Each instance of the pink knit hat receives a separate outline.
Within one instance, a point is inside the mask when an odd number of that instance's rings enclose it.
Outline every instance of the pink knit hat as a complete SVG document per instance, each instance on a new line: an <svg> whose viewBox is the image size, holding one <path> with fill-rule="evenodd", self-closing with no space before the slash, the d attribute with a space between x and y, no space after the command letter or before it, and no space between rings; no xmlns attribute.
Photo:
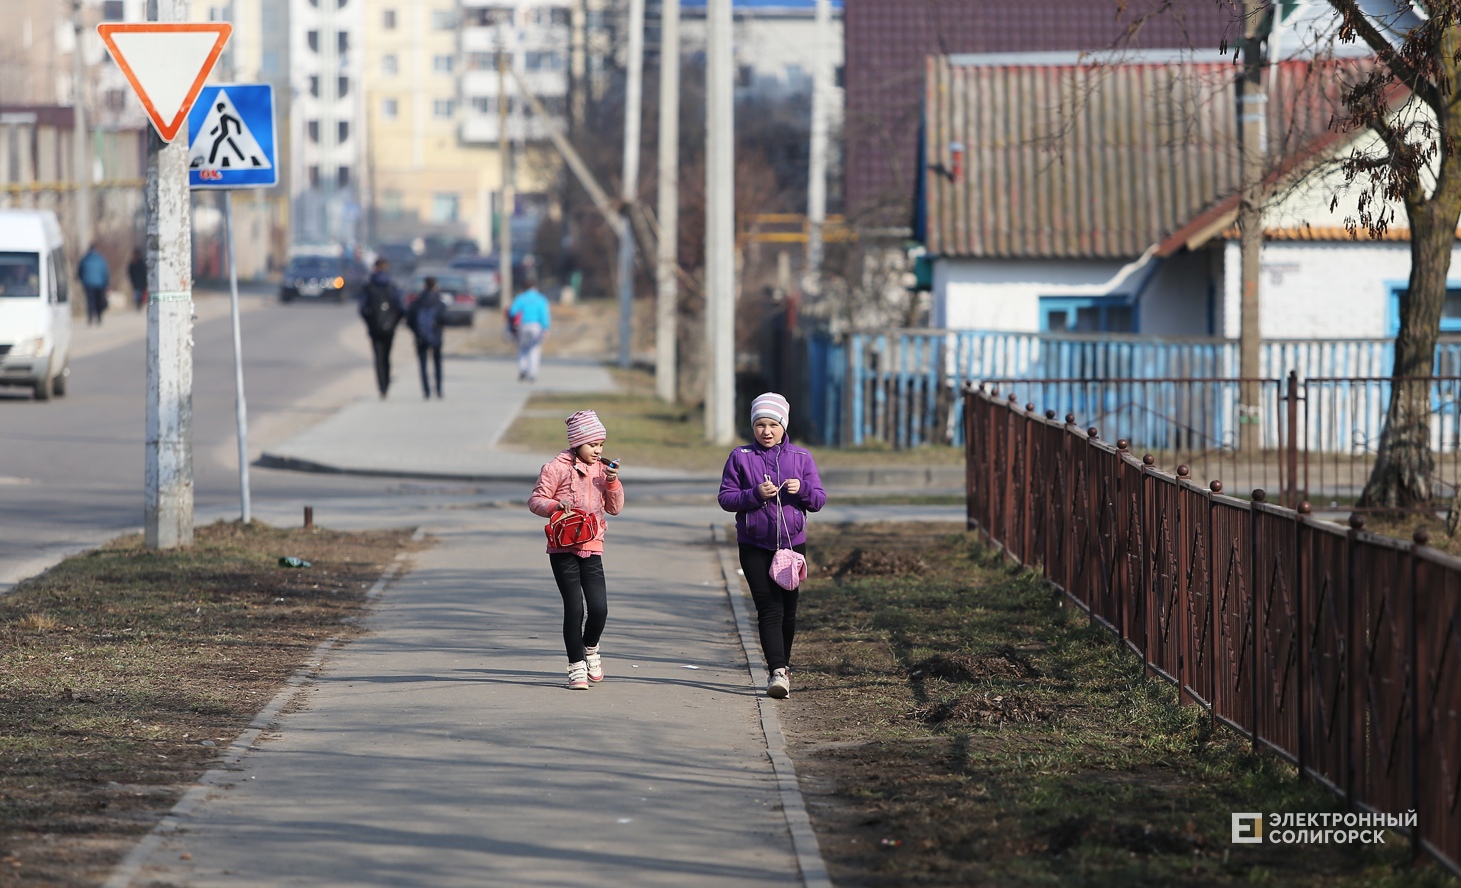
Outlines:
<svg viewBox="0 0 1461 888"><path fill-rule="evenodd" d="M607 439L606 428L593 410L580 410L566 418L568 448L575 449L584 444Z"/></svg>
<svg viewBox="0 0 1461 888"><path fill-rule="evenodd" d="M758 396L752 401L752 423L762 418L773 419L785 428L789 421L789 403L785 397L779 394L767 392Z"/></svg>

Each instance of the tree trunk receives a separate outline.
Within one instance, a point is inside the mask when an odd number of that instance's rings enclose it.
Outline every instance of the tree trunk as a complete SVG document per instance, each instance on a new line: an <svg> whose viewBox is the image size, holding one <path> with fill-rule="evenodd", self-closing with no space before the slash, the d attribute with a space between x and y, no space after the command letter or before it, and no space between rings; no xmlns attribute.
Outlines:
<svg viewBox="0 0 1461 888"><path fill-rule="evenodd" d="M1461 200L1456 188L1442 178L1442 186L1425 203L1409 207L1411 231L1411 267L1408 292L1400 301L1391 397L1374 467L1357 505L1387 512L1397 512L1430 504L1432 497L1431 476L1435 465L1430 443L1431 418L1430 381L1434 368L1434 356Z"/></svg>

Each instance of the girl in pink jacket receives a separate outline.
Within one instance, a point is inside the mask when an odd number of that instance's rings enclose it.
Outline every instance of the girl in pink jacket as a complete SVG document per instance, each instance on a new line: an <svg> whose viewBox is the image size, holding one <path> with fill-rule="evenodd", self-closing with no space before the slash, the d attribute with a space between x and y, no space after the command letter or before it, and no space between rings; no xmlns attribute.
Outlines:
<svg viewBox="0 0 1461 888"><path fill-rule="evenodd" d="M532 513L549 520L558 511L578 510L592 513L598 518L599 530L593 538L570 548L557 548L550 543L547 549L553 574L564 603L563 635L568 661L569 689L584 690L604 677L598 646L607 618L607 593L601 557L606 526L605 515L618 515L624 506L624 491L618 479L618 461L606 463L601 459L607 431L593 410L577 411L566 419L568 448L543 467L528 504Z"/></svg>

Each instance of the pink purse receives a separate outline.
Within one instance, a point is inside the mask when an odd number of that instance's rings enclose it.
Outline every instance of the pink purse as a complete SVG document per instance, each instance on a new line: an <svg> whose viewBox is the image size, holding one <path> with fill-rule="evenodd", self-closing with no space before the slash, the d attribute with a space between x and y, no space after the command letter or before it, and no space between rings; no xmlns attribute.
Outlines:
<svg viewBox="0 0 1461 888"><path fill-rule="evenodd" d="M783 517L778 487L776 500L778 528L778 548L773 557L769 570L769 575L777 585L786 590L794 590L807 578L808 570L805 558L790 547L790 539L788 534L786 548L780 548L783 528Z"/></svg>

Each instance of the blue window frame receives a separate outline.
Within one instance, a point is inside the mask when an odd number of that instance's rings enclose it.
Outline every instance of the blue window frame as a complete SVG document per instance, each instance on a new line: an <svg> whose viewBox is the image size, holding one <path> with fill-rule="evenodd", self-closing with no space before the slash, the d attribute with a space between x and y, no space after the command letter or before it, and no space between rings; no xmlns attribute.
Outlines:
<svg viewBox="0 0 1461 888"><path fill-rule="evenodd" d="M1440 333L1461 333L1461 281L1448 281L1440 322ZM1387 336L1393 337L1399 332L1400 301L1408 292L1408 282L1388 282L1389 292L1386 322Z"/></svg>
<svg viewBox="0 0 1461 888"><path fill-rule="evenodd" d="M1100 297L1039 297L1040 332L1062 333L1067 332L1139 333L1135 308L1122 296L1104 296Z"/></svg>

